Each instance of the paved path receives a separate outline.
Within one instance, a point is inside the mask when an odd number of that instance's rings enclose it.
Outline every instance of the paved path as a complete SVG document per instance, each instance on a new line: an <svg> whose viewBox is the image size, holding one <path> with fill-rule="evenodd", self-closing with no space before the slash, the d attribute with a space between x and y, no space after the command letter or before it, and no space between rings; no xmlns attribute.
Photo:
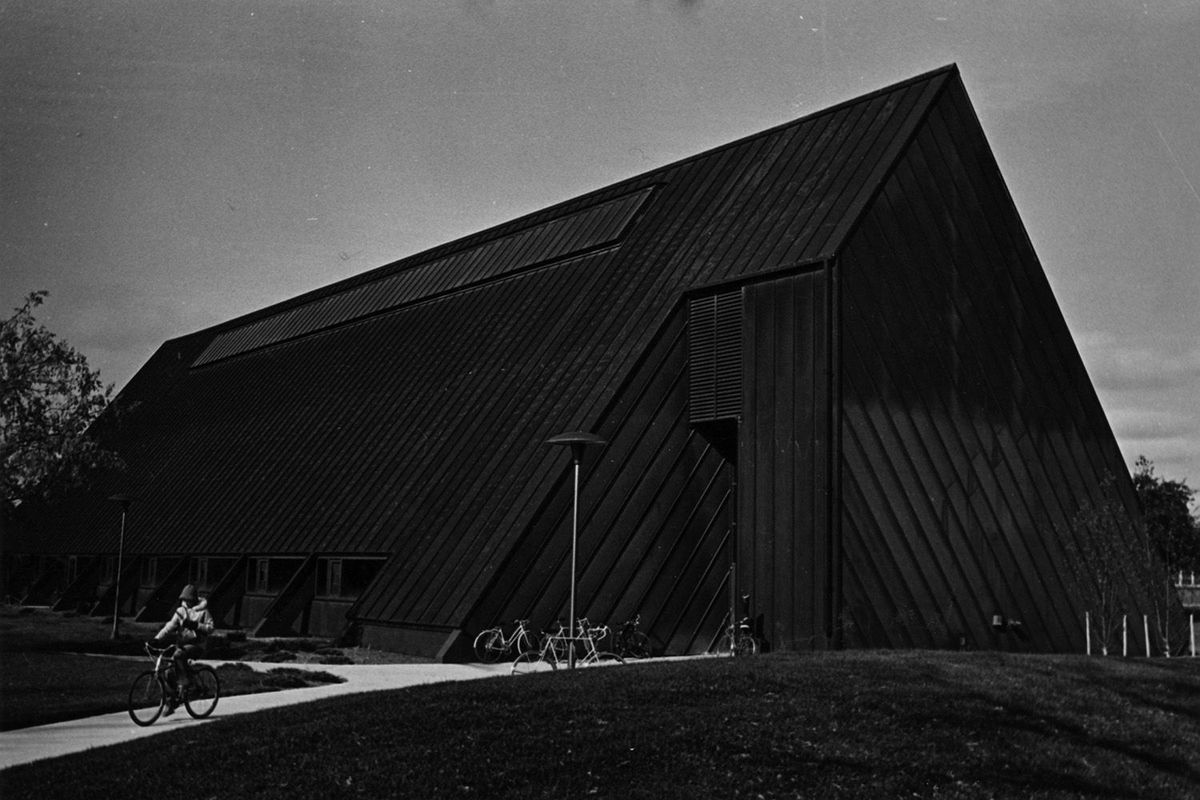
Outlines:
<svg viewBox="0 0 1200 800"><path fill-rule="evenodd" d="M443 681L467 680L509 674L510 664L506 662L494 665L470 664L332 665L304 664L250 663L255 670L264 671L282 666L323 671L344 677L347 682L314 687L221 698L212 719L353 693L382 690ZM105 715L0 733L0 769L16 765L175 730L187 725L205 724L208 720L194 720L181 708L173 715L145 728L135 726L125 711Z"/></svg>

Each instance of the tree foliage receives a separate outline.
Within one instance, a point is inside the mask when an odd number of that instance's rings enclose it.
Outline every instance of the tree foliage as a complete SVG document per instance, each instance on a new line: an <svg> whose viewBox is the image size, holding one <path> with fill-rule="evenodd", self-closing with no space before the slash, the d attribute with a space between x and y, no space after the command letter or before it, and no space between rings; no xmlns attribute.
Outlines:
<svg viewBox="0 0 1200 800"><path fill-rule="evenodd" d="M90 424L107 405L113 387L103 385L98 372L90 369L84 356L36 321L34 310L44 302L47 291L32 291L11 317L0 322L0 461L3 465L3 501L12 507L36 497L47 499L60 491L82 484L92 470L120 465L120 459L86 435Z"/></svg>
<svg viewBox="0 0 1200 800"><path fill-rule="evenodd" d="M1107 655L1122 627L1122 619L1128 611L1129 588L1139 580L1138 567L1142 564L1143 553L1127 510L1118 497L1115 478L1108 474L1101 483L1101 495L1098 500L1083 499L1061 537L1075 584L1074 589L1089 613L1091 634L1101 653Z"/></svg>
<svg viewBox="0 0 1200 800"><path fill-rule="evenodd" d="M1147 524L1137 525L1135 515L1121 500L1117 479L1108 473L1100 483L1098 497L1083 499L1060 535L1073 581L1073 590L1088 612L1092 642L1105 656L1114 651L1127 624L1129 634L1136 639L1141 638L1141 615L1145 615L1151 635L1149 645L1154 651L1168 655L1181 644L1178 634L1182 620L1182 608L1166 561ZM1149 462L1139 458L1144 487L1146 475L1153 477ZM1184 512L1191 491L1184 493Z"/></svg>
<svg viewBox="0 0 1200 800"><path fill-rule="evenodd" d="M1196 492L1181 481L1168 480L1155 474L1153 463L1144 456L1140 456L1135 463L1133 482L1138 497L1147 534L1169 570L1200 571L1200 522L1192 516L1189 505Z"/></svg>

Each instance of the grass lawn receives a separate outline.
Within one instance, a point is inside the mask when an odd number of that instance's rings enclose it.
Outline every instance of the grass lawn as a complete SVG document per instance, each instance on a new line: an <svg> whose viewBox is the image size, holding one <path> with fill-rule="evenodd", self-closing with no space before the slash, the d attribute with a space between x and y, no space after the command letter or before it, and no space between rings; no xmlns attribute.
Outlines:
<svg viewBox="0 0 1200 800"><path fill-rule="evenodd" d="M0 774L0 791L6 799L171 795L181 791L201 797L308 798L347 797L608 797L621 798L700 797L945 797L1200 797L1200 662L1189 659L1151 661L987 653L851 652L810 655L779 654L739 660L709 659L444 684L338 698L239 716L89 752L12 768Z"/></svg>
<svg viewBox="0 0 1200 800"><path fill-rule="evenodd" d="M0 731L125 710L129 688L135 676L151 666L141 647L143 642L152 637L159 626L124 623L120 638L112 640L110 624L91 618L6 607L0 611ZM227 696L300 687L340 680L334 676L282 667L259 673L243 664L229 663L218 667L223 694Z"/></svg>

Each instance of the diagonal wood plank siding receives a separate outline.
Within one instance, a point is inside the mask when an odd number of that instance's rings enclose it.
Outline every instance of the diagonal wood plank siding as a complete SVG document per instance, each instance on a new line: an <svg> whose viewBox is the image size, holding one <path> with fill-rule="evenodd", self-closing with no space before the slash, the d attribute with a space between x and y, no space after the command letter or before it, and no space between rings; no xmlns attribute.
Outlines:
<svg viewBox="0 0 1200 800"><path fill-rule="evenodd" d="M1096 500L1104 474L1128 475L1042 272L960 89L943 93L841 254L845 338L843 423L845 632L848 643L897 646L1083 648L1083 612L1068 583L1067 551L1059 537L1083 500ZM998 636L990 624L994 614L1021 620L1031 644Z"/></svg>

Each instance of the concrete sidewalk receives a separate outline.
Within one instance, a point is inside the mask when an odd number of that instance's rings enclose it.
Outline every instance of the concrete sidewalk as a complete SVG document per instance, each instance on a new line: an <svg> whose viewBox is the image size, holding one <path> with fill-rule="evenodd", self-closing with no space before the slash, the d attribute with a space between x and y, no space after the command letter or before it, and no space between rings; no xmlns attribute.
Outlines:
<svg viewBox="0 0 1200 800"><path fill-rule="evenodd" d="M257 671L286 667L327 672L345 678L345 682L314 687L221 698L211 719L354 693L392 689L435 682L468 680L509 674L511 665L508 661L492 665L470 664L325 665L311 664L247 663ZM193 720L181 707L173 716L160 719L149 727L137 727L125 711L105 715L0 733L0 769L56 756L127 741L178 729L182 726L204 724L209 720ZM222 662L206 662L217 666Z"/></svg>

